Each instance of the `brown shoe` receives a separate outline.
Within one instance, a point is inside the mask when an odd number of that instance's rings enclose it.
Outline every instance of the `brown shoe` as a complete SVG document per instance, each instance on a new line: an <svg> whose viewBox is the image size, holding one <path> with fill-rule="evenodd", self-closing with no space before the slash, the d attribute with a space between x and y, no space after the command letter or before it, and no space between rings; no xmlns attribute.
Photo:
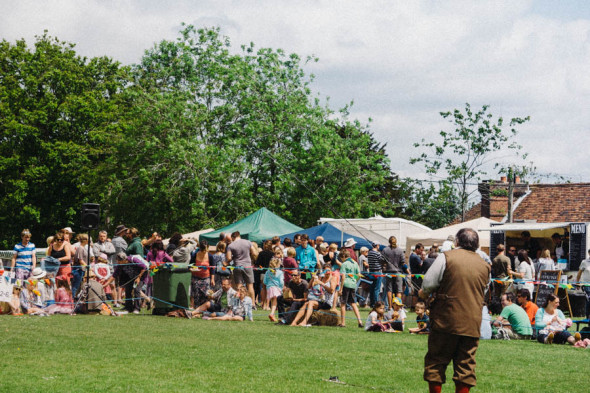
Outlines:
<svg viewBox="0 0 590 393"><path fill-rule="evenodd" d="M545 340L545 343L551 345L553 341L554 337L554 333L552 332L548 334Z"/></svg>

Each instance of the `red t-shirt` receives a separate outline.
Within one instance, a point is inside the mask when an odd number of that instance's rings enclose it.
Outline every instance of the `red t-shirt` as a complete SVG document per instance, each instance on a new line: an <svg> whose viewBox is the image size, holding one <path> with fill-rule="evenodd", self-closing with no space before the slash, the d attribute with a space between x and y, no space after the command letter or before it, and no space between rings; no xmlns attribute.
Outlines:
<svg viewBox="0 0 590 393"><path fill-rule="evenodd" d="M205 258L201 261L199 261L196 257L195 260L195 265L198 266L203 266L208 268L206 268L197 270L197 271L192 272L192 276L203 279L205 278L209 278L210 276L209 262L209 258L208 253L205 253Z"/></svg>
<svg viewBox="0 0 590 393"><path fill-rule="evenodd" d="M298 265L295 259L291 257L285 257L284 259L283 257L284 278L285 285L289 283L291 280L293 270L294 271L298 269Z"/></svg>

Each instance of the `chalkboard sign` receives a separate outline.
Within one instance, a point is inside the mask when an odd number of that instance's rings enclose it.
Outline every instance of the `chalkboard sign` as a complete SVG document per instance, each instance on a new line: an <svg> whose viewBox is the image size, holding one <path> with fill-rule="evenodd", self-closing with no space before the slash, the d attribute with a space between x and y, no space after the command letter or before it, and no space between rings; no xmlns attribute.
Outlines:
<svg viewBox="0 0 590 393"><path fill-rule="evenodd" d="M569 256L569 270L577 271L582 260L586 258L587 245L586 242L586 232L587 228L585 223L570 223L570 233Z"/></svg>
<svg viewBox="0 0 590 393"><path fill-rule="evenodd" d="M557 294L558 289L559 281L561 277L561 271L542 270L540 273L540 277L539 282L546 282L554 287L551 287L549 285L539 284L537 287L537 291L535 301L538 307L542 307L550 294Z"/></svg>
<svg viewBox="0 0 590 393"><path fill-rule="evenodd" d="M505 244L505 232L501 230L492 230L490 234L490 249L489 251L490 255L490 259L494 259L497 255L497 245L501 244Z"/></svg>

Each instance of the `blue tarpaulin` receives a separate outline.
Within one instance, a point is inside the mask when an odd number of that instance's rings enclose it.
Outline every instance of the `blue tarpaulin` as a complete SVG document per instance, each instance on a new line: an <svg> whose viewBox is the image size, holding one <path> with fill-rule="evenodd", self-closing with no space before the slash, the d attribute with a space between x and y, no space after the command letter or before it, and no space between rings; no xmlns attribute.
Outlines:
<svg viewBox="0 0 590 393"><path fill-rule="evenodd" d="M293 239L294 235L299 234L307 234L310 239L314 239L318 236L323 236L325 243L335 243L341 248L348 238L353 238L357 243L354 247L355 249L359 249L364 246L370 249L372 248L370 242L361 237L354 236L339 229L328 223L324 223L324 224L280 236L282 242L286 237Z"/></svg>

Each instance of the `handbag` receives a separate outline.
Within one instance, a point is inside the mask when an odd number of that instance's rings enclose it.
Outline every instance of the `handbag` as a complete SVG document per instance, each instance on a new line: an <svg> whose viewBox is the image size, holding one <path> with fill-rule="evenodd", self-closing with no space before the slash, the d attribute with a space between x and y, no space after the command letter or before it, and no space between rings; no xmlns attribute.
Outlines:
<svg viewBox="0 0 590 393"><path fill-rule="evenodd" d="M291 300L293 299L293 295L291 290L289 287L285 286L283 289L283 299L287 300Z"/></svg>

